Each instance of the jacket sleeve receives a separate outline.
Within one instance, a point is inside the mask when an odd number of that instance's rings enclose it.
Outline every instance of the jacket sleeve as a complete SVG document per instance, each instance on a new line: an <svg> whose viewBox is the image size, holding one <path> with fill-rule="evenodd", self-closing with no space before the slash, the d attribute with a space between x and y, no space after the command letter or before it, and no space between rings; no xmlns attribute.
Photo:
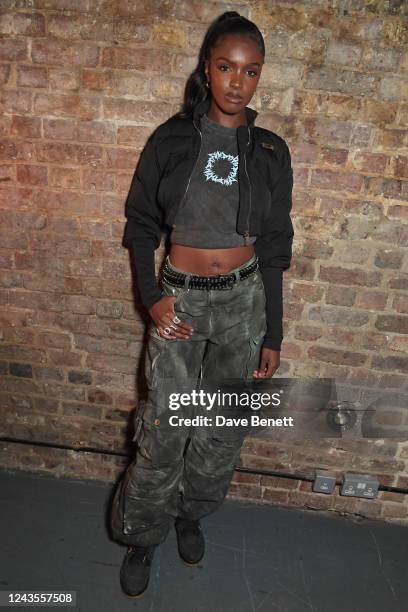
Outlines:
<svg viewBox="0 0 408 612"><path fill-rule="evenodd" d="M131 248L137 274L137 281L143 305L148 309L162 297L156 278L155 272L154 251L159 247L161 240L162 212L158 205L157 194L161 173L157 157L158 136L156 131L150 137L141 155L132 179L130 190L126 201L125 210L126 222L122 245L127 248Z"/></svg>
<svg viewBox="0 0 408 612"><path fill-rule="evenodd" d="M278 179L272 192L272 205L276 211L273 218L279 219L276 228L258 237L255 243L255 251L260 261L260 270L262 275L266 297L266 309L267 329L263 344L264 347L276 350L280 350L283 337L283 328L282 324L283 312L282 281L282 272L290 267L292 256L292 247L294 232L290 214L292 206L293 173L290 154L288 146L284 143L283 152L280 161L281 169Z"/></svg>

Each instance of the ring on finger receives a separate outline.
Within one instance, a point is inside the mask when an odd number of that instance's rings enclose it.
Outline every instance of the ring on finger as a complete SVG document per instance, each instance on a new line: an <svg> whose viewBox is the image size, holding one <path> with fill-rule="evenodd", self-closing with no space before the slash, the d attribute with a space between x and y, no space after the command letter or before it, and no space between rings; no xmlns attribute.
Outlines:
<svg viewBox="0 0 408 612"><path fill-rule="evenodd" d="M170 327L165 327L163 331L164 331L164 334L168 335L172 332L171 331Z"/></svg>
<svg viewBox="0 0 408 612"><path fill-rule="evenodd" d="M177 315L173 318L173 322L177 324L180 323L180 320L178 316Z"/></svg>

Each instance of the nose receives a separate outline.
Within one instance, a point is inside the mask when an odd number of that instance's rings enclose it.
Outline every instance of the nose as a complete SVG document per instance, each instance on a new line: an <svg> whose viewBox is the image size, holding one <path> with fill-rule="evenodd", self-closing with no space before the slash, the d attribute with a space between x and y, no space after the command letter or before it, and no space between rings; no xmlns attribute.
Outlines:
<svg viewBox="0 0 408 612"><path fill-rule="evenodd" d="M241 89L242 87L242 75L241 75L237 73L233 73L232 76L230 83L231 88L237 89Z"/></svg>

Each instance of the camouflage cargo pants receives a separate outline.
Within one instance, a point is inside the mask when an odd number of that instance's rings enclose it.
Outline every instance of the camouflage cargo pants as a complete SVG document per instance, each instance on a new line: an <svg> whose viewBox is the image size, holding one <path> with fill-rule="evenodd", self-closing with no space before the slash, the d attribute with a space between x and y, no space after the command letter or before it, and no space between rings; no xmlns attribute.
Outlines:
<svg viewBox="0 0 408 612"><path fill-rule="evenodd" d="M261 273L258 268L251 276L237 282L228 290L207 290L178 288L163 282L164 294L177 296L174 308L179 318L193 326L193 335L187 339L168 340L157 336L154 324L150 324L145 365L145 371L149 395L136 412L134 439L137 443L136 455L118 485L114 496L111 515L111 526L114 539L126 544L146 546L159 544L164 541L175 516L198 519L215 511L222 503L227 493L246 433L245 427L197 427L189 425L170 426L169 414L192 418L204 410L191 405L174 412L160 398L166 380L177 380L184 392L187 381L234 379L252 380L252 373L259 365L262 342L266 331L265 294ZM239 279L238 272L254 260L255 256L234 271Z"/></svg>

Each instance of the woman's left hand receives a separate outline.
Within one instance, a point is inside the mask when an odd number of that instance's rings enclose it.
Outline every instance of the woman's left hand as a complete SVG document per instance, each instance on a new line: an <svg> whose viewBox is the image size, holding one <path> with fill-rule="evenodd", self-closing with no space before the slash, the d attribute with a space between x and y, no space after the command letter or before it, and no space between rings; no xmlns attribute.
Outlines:
<svg viewBox="0 0 408 612"><path fill-rule="evenodd" d="M254 370L253 374L254 378L269 378L273 376L273 375L279 367L280 363L280 351L276 350L270 349L263 347L261 351L261 361L260 366L258 370Z"/></svg>

